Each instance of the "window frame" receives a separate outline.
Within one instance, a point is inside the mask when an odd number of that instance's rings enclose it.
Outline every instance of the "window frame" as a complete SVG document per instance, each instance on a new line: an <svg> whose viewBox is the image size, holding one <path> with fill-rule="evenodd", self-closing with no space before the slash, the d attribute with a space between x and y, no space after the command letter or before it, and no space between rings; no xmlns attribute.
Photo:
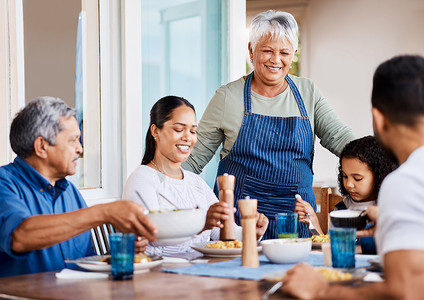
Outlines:
<svg viewBox="0 0 424 300"><path fill-rule="evenodd" d="M87 81L87 84L98 90L99 107L99 123L102 119L100 130L101 150L100 164L101 170L101 187L97 188L80 190L88 205L113 201L121 198L123 184L131 173L141 162L143 143L142 123L141 62L141 4L140 0L98 1L87 5L92 8L96 5L99 19L97 34L100 42L97 52L98 61L97 74L91 80L97 76L97 82ZM6 16L0 22L0 95L1 116L0 125L8 129L0 134L0 142L9 145L0 149L0 158L2 166L13 160L8 137L11 121L18 110L25 106L25 97L23 31L23 0L0 0L0 16ZM244 48L245 42L245 17L246 5L244 1L226 0L225 5L227 17L224 24L228 30L226 53L228 60L223 64L226 66L224 79L234 80L245 74ZM82 0L88 2L93 0ZM148 117L148 113L143 115Z"/></svg>
<svg viewBox="0 0 424 300"><path fill-rule="evenodd" d="M121 6L115 1L102 1L82 0L82 11L86 12L87 19L85 38L87 42L88 57L85 58L85 81L84 98L93 100L84 104L84 115L89 115L91 122L85 122L84 133L86 139L85 154L89 148L100 154L90 160L89 170L97 169L100 171L99 178L100 188L81 188L80 190L88 205L112 201L120 198L122 189L122 178L120 170L122 165L121 154L121 102L115 100L120 98L121 85L120 66L120 18ZM0 142L8 147L1 147L0 154L1 164L4 165L13 160L14 156L10 147L8 136L11 122L17 111L25 106L25 83L23 13L23 0L0 0L0 16L5 16L0 23L0 57L1 75L0 79L1 97L0 104L2 108L0 125L8 129L1 132L0 137ZM110 72L118 67L118 72Z"/></svg>

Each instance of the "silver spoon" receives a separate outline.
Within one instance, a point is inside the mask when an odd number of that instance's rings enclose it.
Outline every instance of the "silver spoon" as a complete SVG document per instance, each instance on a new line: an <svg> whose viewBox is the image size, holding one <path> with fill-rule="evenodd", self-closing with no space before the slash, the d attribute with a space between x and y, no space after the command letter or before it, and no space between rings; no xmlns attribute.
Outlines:
<svg viewBox="0 0 424 300"><path fill-rule="evenodd" d="M182 210L178 207L166 197L162 194L163 193L158 192L158 196L160 196L169 203L173 206L176 208L174 209L180 210Z"/></svg>
<svg viewBox="0 0 424 300"><path fill-rule="evenodd" d="M284 282L280 281L275 284L262 296L262 300L268 300L270 295L271 295L277 291L278 289L282 287L283 283Z"/></svg>
<svg viewBox="0 0 424 300"><path fill-rule="evenodd" d="M312 223L312 222L310 218L309 214L308 212L307 217L309 221L309 231L314 235L320 235L318 231L316 229Z"/></svg>
<svg viewBox="0 0 424 300"><path fill-rule="evenodd" d="M147 205L140 193L136 190L135 192L136 194L139 198L143 204L145 208L144 213L146 215L148 215L150 210Z"/></svg>
<svg viewBox="0 0 424 300"><path fill-rule="evenodd" d="M306 214L306 215L309 221L309 231L314 235L319 235L319 233L316 229L312 223L312 221L311 221L309 213ZM298 199L302 199L300 195L298 194L295 195L296 200Z"/></svg>

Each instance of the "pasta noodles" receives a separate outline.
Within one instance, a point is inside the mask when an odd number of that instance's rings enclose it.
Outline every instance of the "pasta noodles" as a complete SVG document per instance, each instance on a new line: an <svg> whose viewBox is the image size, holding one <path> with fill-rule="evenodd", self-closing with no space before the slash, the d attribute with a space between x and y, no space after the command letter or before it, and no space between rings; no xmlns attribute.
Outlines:
<svg viewBox="0 0 424 300"><path fill-rule="evenodd" d="M314 269L322 275L326 280L331 281L341 281L348 280L352 279L352 274L350 273L345 273L331 268L315 267Z"/></svg>
<svg viewBox="0 0 424 300"><path fill-rule="evenodd" d="M311 237L312 241L312 242L317 243L326 243L330 241L329 239L329 235L327 234L323 235L314 235Z"/></svg>
<svg viewBox="0 0 424 300"><path fill-rule="evenodd" d="M218 241L211 243L210 243L204 247L206 248L225 249L236 248L242 248L242 242L237 240L233 241Z"/></svg>

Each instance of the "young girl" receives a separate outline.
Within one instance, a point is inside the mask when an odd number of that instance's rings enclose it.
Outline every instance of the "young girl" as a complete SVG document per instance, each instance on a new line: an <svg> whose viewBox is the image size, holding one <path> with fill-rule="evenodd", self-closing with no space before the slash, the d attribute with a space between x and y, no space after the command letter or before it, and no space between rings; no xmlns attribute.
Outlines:
<svg viewBox="0 0 424 300"><path fill-rule="evenodd" d="M382 147L375 137L371 136L367 136L362 138L354 140L347 144L340 155L338 180L340 192L346 198L336 205L336 209L364 210L371 205L375 205L381 184L384 178L398 166L396 159ZM316 214L310 205L299 197L297 197L295 212L299 213L299 221L309 224L308 213L311 222L320 234L323 234L317 218Z"/></svg>

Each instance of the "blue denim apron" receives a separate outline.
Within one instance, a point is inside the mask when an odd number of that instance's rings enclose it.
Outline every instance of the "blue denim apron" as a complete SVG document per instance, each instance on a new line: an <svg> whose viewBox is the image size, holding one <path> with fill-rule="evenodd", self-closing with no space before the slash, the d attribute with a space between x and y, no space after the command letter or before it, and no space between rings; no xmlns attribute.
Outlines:
<svg viewBox="0 0 424 300"><path fill-rule="evenodd" d="M296 99L301 115L300 117L278 117L256 114L251 112L251 84L253 76L253 72L245 79L244 94L244 118L237 138L228 155L220 161L218 168L218 176L226 173L234 175L236 179L234 194L235 207L238 208L238 199L242 199L247 196L258 200L258 212L265 214L269 220L269 226L263 238L270 239L278 237L275 214L283 212L293 212L296 203L295 194L300 194L316 211L316 202L312 187L313 176L312 165L314 150L314 138L310 122L301 96L296 86L289 76L285 77ZM306 224L299 222L298 227L299 237L310 237ZM240 215L238 209L235 217L236 223L240 225ZM214 191L218 193L216 185Z"/></svg>

